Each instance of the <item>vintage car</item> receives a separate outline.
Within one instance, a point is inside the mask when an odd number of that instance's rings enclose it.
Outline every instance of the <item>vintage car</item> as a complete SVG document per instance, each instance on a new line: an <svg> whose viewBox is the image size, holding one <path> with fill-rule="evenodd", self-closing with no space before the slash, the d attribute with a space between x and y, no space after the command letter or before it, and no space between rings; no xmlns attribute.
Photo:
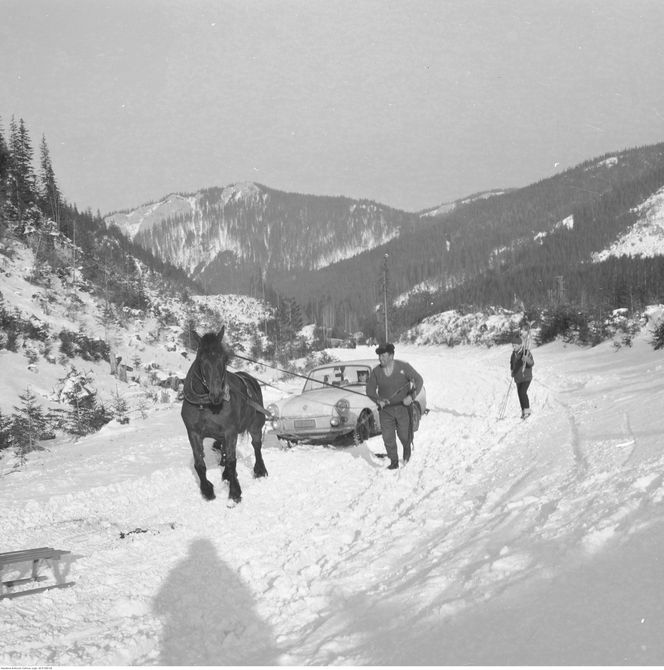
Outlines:
<svg viewBox="0 0 664 670"><path fill-rule="evenodd" d="M329 363L317 366L310 371L300 394L287 397L267 406L271 416L271 428L279 439L288 442L329 443L351 438L362 441L381 432L378 408L366 394L366 384L371 371L378 363L373 359ZM413 432L417 431L422 414L426 412L426 393L424 387L413 402Z"/></svg>

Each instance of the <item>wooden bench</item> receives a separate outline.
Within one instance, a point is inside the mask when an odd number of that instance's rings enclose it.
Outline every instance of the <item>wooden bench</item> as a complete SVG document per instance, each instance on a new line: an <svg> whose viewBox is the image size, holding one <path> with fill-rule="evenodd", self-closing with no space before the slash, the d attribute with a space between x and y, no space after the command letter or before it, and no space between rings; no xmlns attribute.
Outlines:
<svg viewBox="0 0 664 670"><path fill-rule="evenodd" d="M27 594L35 593L54 588L64 588L73 585L73 581L65 582L61 572L59 560L63 556L72 554L68 551L55 549L50 547L37 548L4 553L0 553L0 598L12 598ZM6 566L20 563L32 563L31 576L22 578L3 581L2 577L3 571ZM56 583L43 586L13 592L9 590L21 584L42 582L50 578L39 574L39 565L43 560L51 567Z"/></svg>

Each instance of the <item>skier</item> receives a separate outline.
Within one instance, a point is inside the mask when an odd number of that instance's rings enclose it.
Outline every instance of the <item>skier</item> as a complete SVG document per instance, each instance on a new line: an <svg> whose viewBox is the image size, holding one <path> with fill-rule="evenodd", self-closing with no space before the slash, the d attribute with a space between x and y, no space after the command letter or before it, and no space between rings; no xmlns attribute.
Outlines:
<svg viewBox="0 0 664 670"><path fill-rule="evenodd" d="M516 335L512 341L513 349L510 360L511 374L516 385L519 400L522 412L520 418L525 419L529 417L531 413L530 405L527 391L533 377L532 368L534 365L534 360L531 351L526 346L520 336Z"/></svg>
<svg viewBox="0 0 664 670"><path fill-rule="evenodd" d="M379 365L372 370L366 386L366 393L380 408L379 413L382 435L387 454L390 460L389 469L398 469L399 465L397 441L397 435L403 447L403 456L404 464L409 461L411 454L412 430L412 415L409 407L422 388L424 379L409 363L394 359L394 346L391 342L378 346L375 351L379 358Z"/></svg>

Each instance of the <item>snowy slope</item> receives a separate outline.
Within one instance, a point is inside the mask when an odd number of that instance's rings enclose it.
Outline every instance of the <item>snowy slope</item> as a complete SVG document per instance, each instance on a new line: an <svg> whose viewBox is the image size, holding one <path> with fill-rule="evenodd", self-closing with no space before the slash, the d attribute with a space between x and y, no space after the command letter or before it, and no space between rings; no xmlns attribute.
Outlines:
<svg viewBox="0 0 664 670"><path fill-rule="evenodd" d="M451 202L443 203L434 208L420 212L420 217L434 217L440 215L445 214L458 207L481 199L485 199L506 193L507 191L503 189L496 189L492 190L473 194L465 198Z"/></svg>
<svg viewBox="0 0 664 670"><path fill-rule="evenodd" d="M625 255L635 257L652 257L664 255L664 187L642 203L635 211L639 219L624 233L617 238L609 247L593 254L591 258L592 262L600 262L612 257L619 257ZM443 279L425 280L407 291L397 296L393 304L400 305L406 302L412 296L421 291L435 292L443 287L449 289L459 282L460 277L447 277ZM561 228L573 229L575 218L571 215L552 225L551 229L534 234L532 239L540 244L553 232ZM498 248L492 251L491 263L497 263L504 256L520 246L531 242L531 237L523 237L514 240L510 245ZM611 167L616 164L616 158L609 158L593 167ZM440 212L433 210L421 216L435 215Z"/></svg>
<svg viewBox="0 0 664 670"><path fill-rule="evenodd" d="M10 254L0 253L0 295L7 311L15 311L37 326L47 326L49 330L48 343L19 338L17 353L0 347L0 368L3 372L2 391L0 395L0 411L10 413L19 402L18 396L29 387L45 407L61 380L73 365L80 372L94 374L101 400L108 406L111 395L119 389L130 403L155 391L153 377L175 375L183 379L192 358L181 340L182 330L189 321L196 323L201 331L226 326L226 338L234 345L250 342L250 337L270 314L270 308L260 301L248 296L226 295L192 295L184 302L178 297L163 295L146 274L143 287L152 308L144 312L125 310L112 321L103 319L104 301L95 297L79 276L75 289L70 278L61 280L54 274L48 275L48 284L37 285L27 280L35 266L34 254L23 245L13 245ZM118 384L117 377L111 375L108 361L94 362L61 357L58 333L63 330L81 332L91 339L101 339L110 344L114 353L132 368L130 376L135 381L127 385ZM28 365L28 354L34 355L35 365Z"/></svg>
<svg viewBox="0 0 664 670"><path fill-rule="evenodd" d="M593 262L600 262L612 256L618 257L623 255L641 257L652 257L664 254L664 187L655 193L636 209L639 219L627 232L622 235L607 249L593 255Z"/></svg>
<svg viewBox="0 0 664 670"><path fill-rule="evenodd" d="M219 468L210 473L219 495L212 503L201 499L178 406L167 406L127 425L109 424L101 433L78 441L49 445L48 451L32 453L26 466L14 471L5 460L0 478L0 537L5 551L48 544L74 552L68 575L75 586L0 602L0 665L181 665L268 664L297 665L592 664L643 665L663 662L664 504L662 437L664 430L664 359L641 337L632 348L613 349L609 344L586 350L554 344L535 350L535 380L530 390L534 416L522 423L512 389L507 419L496 419L508 386L509 347L478 348L400 345L396 352L424 374L432 410L416 435L413 459L403 470L386 471L380 436L353 448L299 447L284 451L268 432L264 452L269 478L252 480L253 452L247 439L241 439L238 470L245 497L240 505L229 510ZM335 350L347 359L373 356L372 350ZM266 389L266 402L297 385Z"/></svg>
<svg viewBox="0 0 664 670"><path fill-rule="evenodd" d="M199 208L197 195L190 195L170 194L160 201L140 206L136 209L123 212L116 212L108 215L104 218L108 226L115 225L128 237L133 240L139 232L148 230L166 219L180 216L184 218L193 216ZM260 191L254 183L245 182L223 187L220 194L220 201L225 205L232 201L238 201L259 197Z"/></svg>

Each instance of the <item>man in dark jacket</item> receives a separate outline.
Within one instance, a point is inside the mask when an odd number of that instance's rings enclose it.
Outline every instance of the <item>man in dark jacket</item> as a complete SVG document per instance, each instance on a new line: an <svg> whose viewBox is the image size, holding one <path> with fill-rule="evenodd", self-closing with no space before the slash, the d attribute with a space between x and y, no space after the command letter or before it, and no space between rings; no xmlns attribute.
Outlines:
<svg viewBox="0 0 664 670"><path fill-rule="evenodd" d="M534 361L531 351L525 348L522 338L518 335L512 340L513 348L510 361L511 374L516 385L519 400L522 412L521 418L526 419L531 413L527 391L533 377L532 368L534 365Z"/></svg>
<svg viewBox="0 0 664 670"><path fill-rule="evenodd" d="M422 388L423 380L419 373L408 363L394 359L394 345L389 342L380 346L375 350L379 357L379 365L372 370L367 383L366 393L380 407L379 414L383 440L390 463L387 469L395 469L399 467L397 436L403 447L403 455L404 465L410 459L412 436L412 415L409 407Z"/></svg>

